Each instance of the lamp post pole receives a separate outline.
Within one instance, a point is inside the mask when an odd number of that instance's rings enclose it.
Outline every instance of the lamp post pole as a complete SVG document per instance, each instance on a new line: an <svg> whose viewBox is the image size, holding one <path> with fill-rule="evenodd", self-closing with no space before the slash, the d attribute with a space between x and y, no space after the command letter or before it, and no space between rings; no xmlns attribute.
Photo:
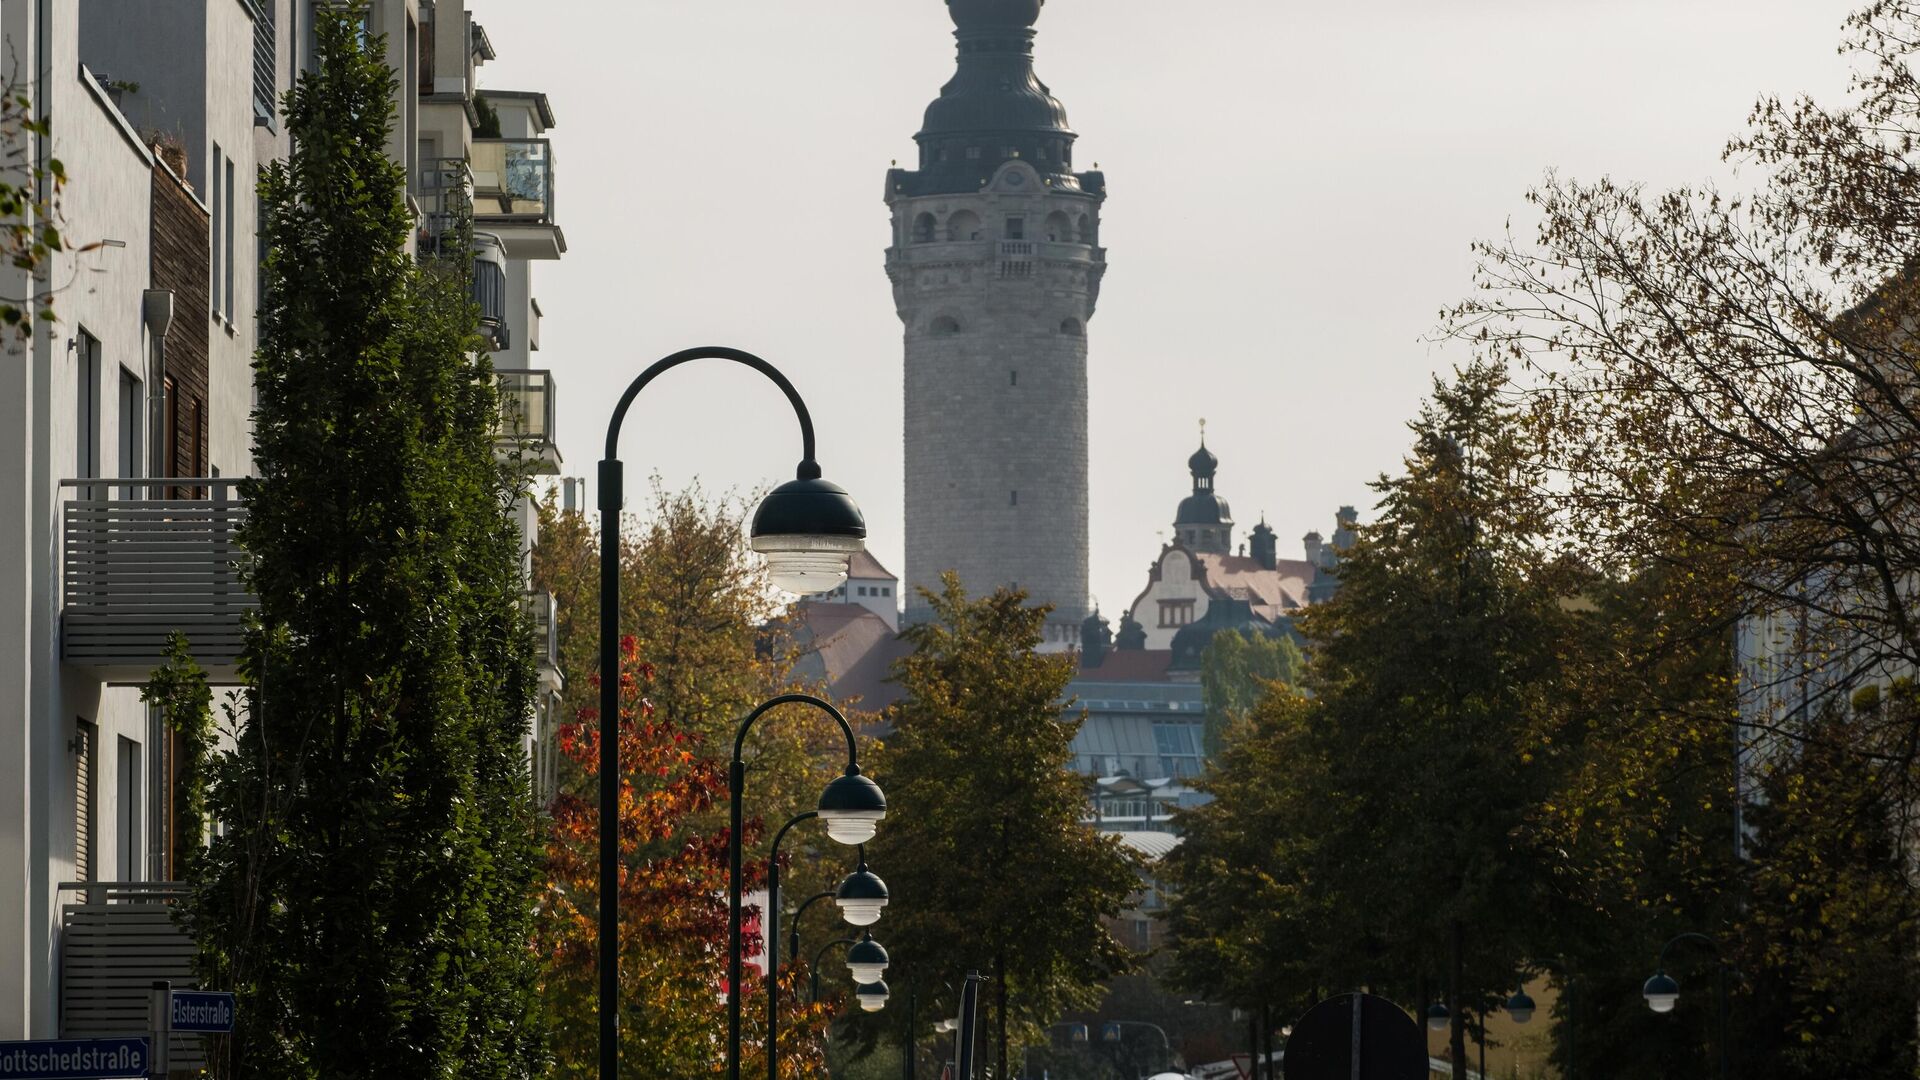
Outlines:
<svg viewBox="0 0 1920 1080"><path fill-rule="evenodd" d="M600 558L599 878L598 1035L600 1080L618 1080L619 838L618 824L620 699L623 684L619 619L621 524L624 501L623 465L618 453L619 436L627 414L638 394L661 374L692 361L712 359L739 363L764 375L782 391L793 408L802 433L802 457L793 482L779 486L762 505L753 525L755 549L768 552L770 564L779 559L795 581L821 572L833 553L850 554L865 538L865 527L857 509L843 491L822 481L815 454L815 436L810 414L792 383L767 361L744 351L720 346L684 350L657 361L633 380L618 401L609 423L604 456L599 464Z"/></svg>
<svg viewBox="0 0 1920 1080"><path fill-rule="evenodd" d="M768 998L766 1049L768 1080L777 1080L776 1059L779 990L777 977L779 966L780 875L779 858L780 846L788 831L798 824L818 817L818 811L807 811L789 820L776 834L771 846L767 864L768 898L768 926L765 951L767 966Z"/></svg>
<svg viewBox="0 0 1920 1080"><path fill-rule="evenodd" d="M744 745L754 725L771 710L786 704L807 705L830 716L840 728L846 741L847 762L843 776L835 780L823 795L817 816L828 819L829 835L846 843L846 833L835 835L836 819L851 809L858 814L884 814L885 800L877 785L860 774L854 730L843 714L830 703L812 695L795 693L776 696L750 712L737 729L729 775L730 805L729 855L728 1050L729 1080L740 1079L742 947L742 878L745 774ZM857 843L871 837L873 816ZM856 809L854 802L877 809ZM775 965L770 950L769 975Z"/></svg>

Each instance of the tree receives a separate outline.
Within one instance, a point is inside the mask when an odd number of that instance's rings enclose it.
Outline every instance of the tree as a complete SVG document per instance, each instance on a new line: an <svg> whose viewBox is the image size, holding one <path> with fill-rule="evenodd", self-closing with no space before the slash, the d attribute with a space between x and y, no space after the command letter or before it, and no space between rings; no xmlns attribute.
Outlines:
<svg viewBox="0 0 1920 1080"><path fill-rule="evenodd" d="M1529 417L1558 476L1555 525L1587 565L1619 579L1661 565L1690 586L1692 605L1668 611L1675 635L1715 636L1772 618L1790 662L1746 671L1749 736L1765 752L1803 737L1797 707L1767 707L1831 692L1842 704L1850 687L1920 666L1920 620L1915 620L1910 586L1920 568L1914 497L1920 487L1920 345L1912 331L1920 306L1920 266L1914 259L1920 210L1920 7L1907 0L1872 0L1847 21L1846 50L1859 62L1854 103L1840 109L1764 97L1726 155L1762 172L1754 190L1731 194L1705 187L1659 192L1605 180L1585 184L1551 175L1528 199L1540 222L1531 240L1511 235L1481 246L1477 290L1446 319L1450 333L1538 373Z"/></svg>
<svg viewBox="0 0 1920 1080"><path fill-rule="evenodd" d="M39 152L51 143L51 116L44 112L36 115L33 104L18 84L0 85L0 263L20 273L13 280L24 286L20 295L0 296L0 327L22 342L31 337L38 327L55 320L54 299L60 288L43 280L50 259L61 252L82 253L103 247L98 241L72 248L63 234L62 200L68 177L62 160Z"/></svg>
<svg viewBox="0 0 1920 1080"><path fill-rule="evenodd" d="M1222 751L1222 736L1228 727L1244 719L1275 682L1291 685L1297 683L1306 662L1290 637L1274 638L1236 631L1216 633L1202 653L1200 678L1207 710L1205 736L1206 752L1210 759Z"/></svg>
<svg viewBox="0 0 1920 1080"><path fill-rule="evenodd" d="M238 1024L221 1075L286 1078L525 1077L545 1067L531 943L539 847L523 745L537 682L512 507L523 487L512 466L495 461L493 430L500 407L468 294L467 257L421 267L409 254L404 169L385 158L395 78L350 11L327 8L316 21L317 63L286 100L292 155L268 169L261 186L268 251L254 413L259 478L242 484L250 515L241 533L260 610L241 661L246 698L232 750L212 763L211 811L226 827L205 856L190 915L214 983L239 994Z"/></svg>
<svg viewBox="0 0 1920 1080"><path fill-rule="evenodd" d="M640 732L623 737L623 1062L652 1072L676 1074L712 1068L725 1033L723 1011L714 1006L725 976L726 765L738 721L756 705L788 686L793 647L782 629L764 568L747 547L741 500L711 500L698 488L668 494L656 486L646 513L623 530L621 626L626 632L627 686L638 677L645 693ZM552 807L555 829L547 847L553 900L544 912L545 997L562 1047L561 1071L591 1068L596 998L592 975L597 936L597 769L599 552L593 523L582 514L558 510L549 499L540 509L540 540L534 551L534 581L558 600L560 666L566 677L565 707L581 721L562 728L561 794ZM842 737L810 713L790 723L777 714L758 726L747 748L751 763L745 838L748 874L761 874L768 827L812 806L845 759ZM828 1005L802 1007L803 968L783 971L783 1067L803 1076L818 1073ZM848 871L846 850L800 828L784 844L783 893L802 897L834 884ZM757 977L745 992L748 1049L757 1053L764 1011L752 1006L763 985ZM747 906L747 946L759 950L759 910ZM663 748L692 756L662 762ZM718 912L710 923L697 923L697 911Z"/></svg>
<svg viewBox="0 0 1920 1080"><path fill-rule="evenodd" d="M1010 1045L1066 1011L1098 1003L1101 981L1130 967L1131 959L1107 927L1139 885L1136 863L1113 837L1097 835L1087 824L1085 788L1069 770L1076 721L1062 716L1062 700L1072 669L1069 657L1038 654L1046 608L1027 607L1025 594L1005 589L971 600L951 573L940 595L922 591L934 617L904 632L914 650L895 667L906 696L892 711L893 731L874 755L873 774L889 792L889 815L869 849L874 870L886 879L894 897L885 920L885 944L902 959L900 977L917 980L923 1015L950 1015L957 1001L937 988L979 969L989 980L982 994L982 1011L992 1025L998 1077L1010 1076ZM871 1025L863 1030L870 1043L878 1034Z"/></svg>
<svg viewBox="0 0 1920 1080"><path fill-rule="evenodd" d="M205 671L192 659L188 639L176 630L169 637L166 663L154 670L141 692L141 701L158 708L174 741L175 766L171 799L170 848L168 864L180 881L195 881L204 846L208 812L208 779L206 773L215 738L211 688Z"/></svg>
<svg viewBox="0 0 1920 1080"><path fill-rule="evenodd" d="M726 801L725 765L694 735L678 727L646 696L659 671L639 658L637 640L628 637L622 647L620 750L622 766L619 824L622 843L621 1062L637 1075L688 1076L711 1072L726 1034L724 1011L717 1007L727 976L727 835L697 828L700 818ZM547 864L549 883L541 910L540 949L548 964L543 990L552 1014L568 1022L557 1025L557 1077L595 1077L599 884L597 800L590 794L563 793L554 801ZM828 1004L802 1004L798 969L783 971L783 1077L820 1076ZM560 731L561 749L585 778L598 780L598 710L588 709ZM748 1007L743 1039L750 1050L764 1044L764 1012ZM756 977L745 1001L765 991Z"/></svg>
<svg viewBox="0 0 1920 1080"><path fill-rule="evenodd" d="M1280 989L1298 996L1322 987L1374 986L1406 994L1444 972L1454 1010L1453 1060L1464 1072L1466 1020L1504 999L1529 956L1512 911L1536 906L1547 881L1546 856L1531 838L1530 818L1550 788L1552 755L1536 752L1537 725L1551 713L1560 646L1569 633L1561 569L1544 557L1536 474L1500 368L1476 364L1436 388L1413 428L1416 443L1402 475L1379 480L1380 517L1342 557L1342 591L1302 620L1311 656L1304 685L1312 700L1290 699L1282 689L1232 734L1220 773L1207 784L1223 805L1191 812L1189 840L1172 862L1182 891L1172 914L1185 975L1205 987L1204 964L1215 957L1225 970L1217 989L1234 994L1256 992L1263 967L1274 964ZM1206 895L1217 884L1231 899Z"/></svg>

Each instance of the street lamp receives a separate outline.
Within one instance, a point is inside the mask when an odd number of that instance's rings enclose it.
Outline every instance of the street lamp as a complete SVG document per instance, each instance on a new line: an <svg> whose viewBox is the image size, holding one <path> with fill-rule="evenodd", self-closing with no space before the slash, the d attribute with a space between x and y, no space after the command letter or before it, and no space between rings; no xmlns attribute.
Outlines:
<svg viewBox="0 0 1920 1080"><path fill-rule="evenodd" d="M1449 1028L1451 1020L1451 1012L1444 1003L1435 1003L1426 1011L1426 1022L1429 1030L1438 1032L1445 1031Z"/></svg>
<svg viewBox="0 0 1920 1080"><path fill-rule="evenodd" d="M1729 1017L1727 980L1728 968L1724 951L1717 940L1698 932L1688 932L1675 937L1662 948L1657 961L1656 972L1643 986L1643 997L1652 1011L1661 1014L1672 1013L1680 1000L1680 984L1665 971L1668 955L1675 946L1687 942L1707 945L1715 954L1719 1031L1718 1043L1719 1075L1722 1080L1727 1080L1730 1070Z"/></svg>
<svg viewBox="0 0 1920 1080"><path fill-rule="evenodd" d="M890 997L890 990L884 982L877 979L874 982L858 985L855 991L856 999L860 1008L869 1013L882 1011Z"/></svg>
<svg viewBox="0 0 1920 1080"><path fill-rule="evenodd" d="M863 856L856 871L842 880L835 892L835 900L846 923L858 927L870 926L878 921L889 899L889 893L883 880L869 870Z"/></svg>
<svg viewBox="0 0 1920 1080"><path fill-rule="evenodd" d="M849 949L846 962L852 976L857 984L877 983L881 981L889 965L889 954L873 937L869 930L863 938Z"/></svg>
<svg viewBox="0 0 1920 1080"><path fill-rule="evenodd" d="M1510 1018L1515 1024L1522 1025L1529 1024L1536 1011L1536 1002L1522 988L1516 991L1505 1003L1505 1008Z"/></svg>
<svg viewBox="0 0 1920 1080"><path fill-rule="evenodd" d="M841 938L825 943L815 953L809 966L810 970L810 1000L817 1002L819 997L819 965L825 954L829 949L841 946L851 947L858 943L853 938Z"/></svg>
<svg viewBox="0 0 1920 1080"><path fill-rule="evenodd" d="M796 415L802 434L802 457L794 480L776 488L758 508L751 529L751 546L766 557L774 584L804 593L832 588L844 580L848 561L864 544L867 529L859 509L845 491L821 479L811 415L791 382L768 362L752 354L730 348L704 347L681 351L658 361L633 380L617 403L609 424L604 457L598 471L601 526L599 830L600 845L598 1035L600 1080L618 1079L619 806L620 608L621 517L624 505L623 467L617 443L626 415L640 392L663 373L694 360L716 359L742 364L766 376L785 394ZM731 987L737 992L737 970Z"/></svg>
<svg viewBox="0 0 1920 1080"><path fill-rule="evenodd" d="M737 729L729 775L730 810L729 939L728 965L729 1080L739 1080L742 962L741 945L744 800L746 765L743 754L746 740L758 720L782 704L804 704L828 715L836 722L845 738L848 759L843 774L824 789L814 815L827 823L829 837L844 843L856 843L845 838L853 835L870 838L878 821L886 815L886 799L878 785L860 773L854 730L843 714L830 703L811 694L779 694L750 712ZM777 900L769 905L773 912L769 941L777 943ZM788 828L809 816L804 814L783 826L775 841L776 848ZM776 944L768 950L770 977L777 965ZM776 991L769 986L770 1016L777 1003ZM774 1028L769 1028L769 1068L774 1064L771 1055Z"/></svg>

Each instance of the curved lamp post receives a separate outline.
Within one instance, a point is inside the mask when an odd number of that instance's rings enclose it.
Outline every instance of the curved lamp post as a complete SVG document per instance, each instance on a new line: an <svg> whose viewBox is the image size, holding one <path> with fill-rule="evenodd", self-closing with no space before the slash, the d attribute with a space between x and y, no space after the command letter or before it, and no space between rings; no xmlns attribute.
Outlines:
<svg viewBox="0 0 1920 1080"><path fill-rule="evenodd" d="M815 953L810 964L810 1000L817 1003L819 994L819 965L826 952L830 949L842 946L851 947L857 943L853 938L841 938L825 943Z"/></svg>
<svg viewBox="0 0 1920 1080"><path fill-rule="evenodd" d="M835 897L837 890L825 890L811 896L796 909L788 936L788 965L797 964L799 949L799 932L801 918L806 910L818 901Z"/></svg>
<svg viewBox="0 0 1920 1080"><path fill-rule="evenodd" d="M1713 950L1715 956L1719 1027L1718 1044L1719 1074L1721 1080L1727 1080L1730 1066L1729 1021L1727 978L1729 967L1719 942L1704 934L1689 931L1675 937L1664 946L1659 955L1656 972L1644 985L1643 996L1651 1010L1659 1014L1671 1013L1678 1004L1680 993L1679 982L1666 974L1665 968L1668 955L1675 946L1684 943L1704 944Z"/></svg>
<svg viewBox="0 0 1920 1080"><path fill-rule="evenodd" d="M879 786L860 773L854 730L843 714L830 703L812 695L795 693L776 696L753 710L738 726L730 769L728 1017L729 1025L729 1079L739 1080L741 1029L741 917L745 771L744 744L754 725L771 710L786 704L804 704L827 714L838 723L846 741L847 763L843 775L832 781L823 792L814 815L825 823L829 837L842 844L859 845L871 838L886 812L886 800ZM777 944L768 949L768 970L771 977L777 962ZM776 913L769 941L777 943L777 902L768 905ZM781 837L790 826L807 818L804 814L781 829ZM774 1033L769 1027L769 1050ZM770 1009L775 1003L770 989Z"/></svg>
<svg viewBox="0 0 1920 1080"><path fill-rule="evenodd" d="M767 866L769 909L767 939L768 993L766 1049L768 1080L777 1080L777 1041L779 988L777 978L779 966L778 949L780 914L780 880L779 851L786 834L795 826L819 816L819 811L807 811L792 818L777 832L771 845ZM887 966L887 953L868 931L863 940L855 943L849 954L848 962L857 983L878 981ZM815 900L835 896L837 891L824 891L810 898L796 913L789 940L790 954L798 954L798 916Z"/></svg>
<svg viewBox="0 0 1920 1080"><path fill-rule="evenodd" d="M751 527L751 546L766 557L774 585L803 594L831 589L843 581L850 556L864 547L865 522L857 506L844 490L821 479L811 416L791 382L768 362L749 353L719 346L685 350L662 359L635 378L618 401L609 424L604 457L598 471L601 526L600 667L600 870L598 1035L600 1080L618 1080L618 955L619 923L618 740L621 679L619 618L621 522L624 500L623 464L618 455L618 439L627 414L638 394L661 374L691 361L711 359L740 363L764 375L784 393L795 412L802 434L802 457L793 480L774 489L757 510Z"/></svg>

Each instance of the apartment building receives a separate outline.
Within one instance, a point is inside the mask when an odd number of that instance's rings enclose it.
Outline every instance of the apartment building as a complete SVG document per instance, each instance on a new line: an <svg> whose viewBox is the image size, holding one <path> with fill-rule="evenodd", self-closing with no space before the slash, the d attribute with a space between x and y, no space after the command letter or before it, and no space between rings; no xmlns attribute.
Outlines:
<svg viewBox="0 0 1920 1080"><path fill-rule="evenodd" d="M0 503L8 511L0 538L0 1040L141 1031L144 995L115 988L116 941L141 919L154 930L142 943L189 981L189 950L166 917L178 830L172 816L170 738L138 696L171 631L182 629L217 682L232 685L249 598L237 569L233 533L246 511L233 485L252 471L250 416L261 252L255 179L289 144L275 106L313 54L314 0L0 0L0 77L52 120L52 137L11 146L29 162L58 157L71 178L62 203L62 232L87 250L55 255L35 281L13 267L0 268L5 296L57 289L58 322L0 356ZM532 263L559 259L566 244L553 212L552 108L538 93L480 94L477 74L494 49L464 0L374 0L366 15L399 78L390 156L407 167L421 256L435 256L470 223L477 240L475 295L505 393L500 448L536 474L554 474L552 374L536 367L539 313ZM527 737L537 782L549 783L559 674L553 664L551 598L528 598L546 637L546 695ZM521 506L525 550L535 541L532 506Z"/></svg>

